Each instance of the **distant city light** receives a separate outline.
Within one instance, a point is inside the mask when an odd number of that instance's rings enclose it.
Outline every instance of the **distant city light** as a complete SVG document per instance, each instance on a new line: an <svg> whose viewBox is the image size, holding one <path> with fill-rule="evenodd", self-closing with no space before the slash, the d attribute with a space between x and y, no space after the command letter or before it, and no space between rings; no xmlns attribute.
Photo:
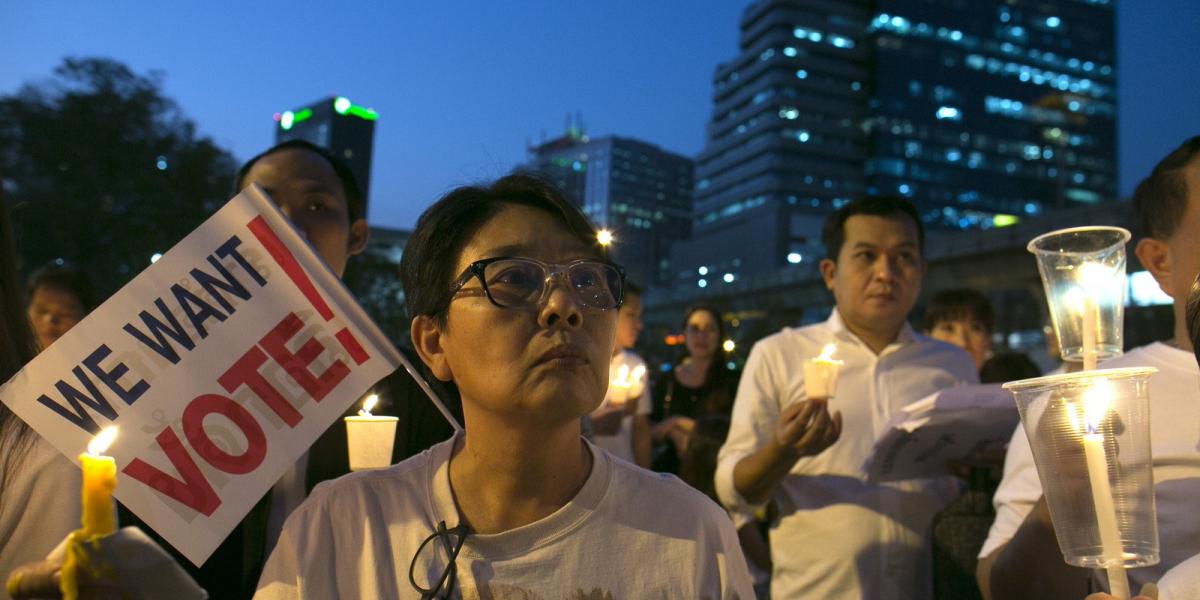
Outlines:
<svg viewBox="0 0 1200 600"><path fill-rule="evenodd" d="M1007 227L1015 224L1019 222L1019 218L1017 216L1009 214L996 214L993 216L992 223L993 227L998 228Z"/></svg>
<svg viewBox="0 0 1200 600"><path fill-rule="evenodd" d="M956 121L961 120L961 112L958 108L949 106L940 106L936 113L936 118L940 120L954 120Z"/></svg>
<svg viewBox="0 0 1200 600"><path fill-rule="evenodd" d="M704 276L702 275L707 275L709 271L707 267L706 266L702 266L698 268L698 274Z"/></svg>
<svg viewBox="0 0 1200 600"><path fill-rule="evenodd" d="M352 105L351 101L345 97L337 97L334 102L334 109L339 114L347 114L349 111Z"/></svg>
<svg viewBox="0 0 1200 600"><path fill-rule="evenodd" d="M801 254L796 252L792 252L787 255L787 261L792 264L797 264L801 263L803 258Z"/></svg>
<svg viewBox="0 0 1200 600"><path fill-rule="evenodd" d="M723 342L722 347L725 352L732 352L735 350L736 346L735 342L731 339L727 339Z"/></svg>
<svg viewBox="0 0 1200 600"><path fill-rule="evenodd" d="M1045 23L1047 27L1052 28L1058 28L1061 24L1061 19L1056 16L1051 16L1046 18Z"/></svg>
<svg viewBox="0 0 1200 600"><path fill-rule="evenodd" d="M294 124L294 120L295 114L291 111L286 111L282 113L280 120L280 127L285 130L290 130Z"/></svg>
<svg viewBox="0 0 1200 600"><path fill-rule="evenodd" d="M166 157L161 155L157 157L156 164L157 169L161 171L165 171L168 167L168 163Z"/></svg>
<svg viewBox="0 0 1200 600"><path fill-rule="evenodd" d="M698 287L703 288L707 287L708 283L706 279L699 279L697 283Z"/></svg>
<svg viewBox="0 0 1200 600"><path fill-rule="evenodd" d="M731 273L725 273L723 276L723 281L726 283L732 283L735 279L735 275Z"/></svg>
<svg viewBox="0 0 1200 600"><path fill-rule="evenodd" d="M150 260L151 265L155 263L160 259L164 256L160 253L155 253L151 255Z"/></svg>

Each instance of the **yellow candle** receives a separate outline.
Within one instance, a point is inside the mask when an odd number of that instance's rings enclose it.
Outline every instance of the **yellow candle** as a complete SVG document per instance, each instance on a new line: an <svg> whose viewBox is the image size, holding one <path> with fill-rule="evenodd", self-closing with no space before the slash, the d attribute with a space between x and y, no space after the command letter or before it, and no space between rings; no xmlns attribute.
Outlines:
<svg viewBox="0 0 1200 600"><path fill-rule="evenodd" d="M116 466L113 458L102 454L112 442L117 432L116 427L107 427L88 444L88 450L78 456L82 472L82 537L86 539L113 533L116 528L116 522L112 497L112 493L116 485Z"/></svg>

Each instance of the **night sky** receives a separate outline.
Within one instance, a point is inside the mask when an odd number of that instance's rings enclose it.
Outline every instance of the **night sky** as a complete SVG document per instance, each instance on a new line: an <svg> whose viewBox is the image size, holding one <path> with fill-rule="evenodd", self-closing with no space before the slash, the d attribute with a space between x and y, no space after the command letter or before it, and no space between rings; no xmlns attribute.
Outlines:
<svg viewBox="0 0 1200 600"><path fill-rule="evenodd" d="M567 113L581 112L589 134L634 136L688 156L700 151L711 106L711 77L716 63L735 57L742 0L604 0L600 2L433 2L345 3L320 11L303 2L106 3L10 2L1 3L0 93L13 93L21 83L47 77L64 56L103 56L122 61L140 73L162 71L165 90L206 134L244 160L273 142L272 114L336 94L378 111L370 215L373 224L409 228L424 207L451 186L501 176L526 158L526 144L562 133ZM1160 157L1190 135L1200 134L1200 85L1196 82L1200 57L1200 4L1194 0L1127 1L1118 3L1118 47L1120 192L1125 196Z"/></svg>

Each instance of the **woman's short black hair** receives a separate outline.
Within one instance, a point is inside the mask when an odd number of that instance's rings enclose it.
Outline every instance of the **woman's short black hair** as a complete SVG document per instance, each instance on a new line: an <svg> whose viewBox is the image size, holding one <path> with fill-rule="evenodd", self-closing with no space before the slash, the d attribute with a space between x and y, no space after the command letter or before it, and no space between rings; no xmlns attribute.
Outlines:
<svg viewBox="0 0 1200 600"><path fill-rule="evenodd" d="M597 258L607 258L604 248L597 242L597 230L585 215L554 185L538 177L526 174L512 174L491 183L456 188L439 199L421 215L402 255L400 267L400 275L409 317L434 316L439 326L444 326L452 293L451 288L461 252L477 232L506 206L517 205L539 209L557 219L566 231L587 247L593 249Z"/></svg>
<svg viewBox="0 0 1200 600"><path fill-rule="evenodd" d="M294 139L279 143L250 159L242 165L236 174L233 193L238 193L245 185L245 177L254 165L262 158L285 150L294 149L304 150L315 153L331 165L342 186L346 198L349 223L353 224L358 219L365 218L364 196L353 172L348 165L328 150L304 140Z"/></svg>
<svg viewBox="0 0 1200 600"><path fill-rule="evenodd" d="M923 331L932 331L940 322L967 319L977 320L982 324L990 335L994 330L994 313L990 301L981 293L971 288L959 288L943 290L934 295L927 306L923 319Z"/></svg>
<svg viewBox="0 0 1200 600"><path fill-rule="evenodd" d="M35 271L30 277L26 286L27 302L31 301L36 291L41 288L51 288L67 292L74 296L82 307L85 313L90 313L97 305L97 299L94 286L87 274L72 264L66 263L61 264L56 261L48 264Z"/></svg>

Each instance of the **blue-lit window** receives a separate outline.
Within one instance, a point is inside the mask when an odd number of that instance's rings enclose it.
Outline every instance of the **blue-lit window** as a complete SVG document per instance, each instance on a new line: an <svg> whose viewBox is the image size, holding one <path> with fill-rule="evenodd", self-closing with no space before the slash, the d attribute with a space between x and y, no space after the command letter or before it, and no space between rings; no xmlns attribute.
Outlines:
<svg viewBox="0 0 1200 600"><path fill-rule="evenodd" d="M796 48L790 46L783 48L783 54L787 57L796 57L798 53Z"/></svg>
<svg viewBox="0 0 1200 600"><path fill-rule="evenodd" d="M806 79L808 76L808 72L804 69L800 69L795 72L797 78L802 79Z"/></svg>
<svg viewBox="0 0 1200 600"><path fill-rule="evenodd" d="M1050 16L1045 19L1045 25L1049 28L1053 29L1058 28L1061 24L1061 19L1056 16Z"/></svg>
<svg viewBox="0 0 1200 600"><path fill-rule="evenodd" d="M961 121L961 112L958 108L949 106L942 106L937 109L935 117L939 120L944 120Z"/></svg>

